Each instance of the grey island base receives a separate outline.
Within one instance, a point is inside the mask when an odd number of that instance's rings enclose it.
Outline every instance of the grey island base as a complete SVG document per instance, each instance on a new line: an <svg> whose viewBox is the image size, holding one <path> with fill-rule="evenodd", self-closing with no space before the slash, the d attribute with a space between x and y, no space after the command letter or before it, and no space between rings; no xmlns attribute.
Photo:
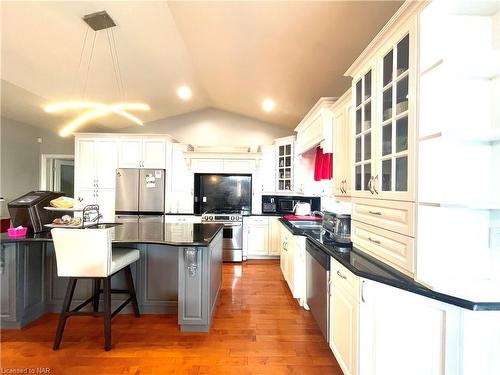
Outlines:
<svg viewBox="0 0 500 375"><path fill-rule="evenodd" d="M139 220L113 226L113 247L131 247L139 249L141 254L139 261L131 266L140 310L143 314L177 314L180 330L184 332L205 332L209 330L220 292L222 277L222 224L166 224L162 221L143 221ZM56 261L50 231L17 239L8 238L5 233L0 236L1 327L19 329L48 312L60 313L68 280L57 276ZM92 279L78 281L73 300L76 306L92 295ZM125 289L125 278L119 273L112 277L112 288ZM125 297L114 295L112 303L114 308L120 304Z"/></svg>

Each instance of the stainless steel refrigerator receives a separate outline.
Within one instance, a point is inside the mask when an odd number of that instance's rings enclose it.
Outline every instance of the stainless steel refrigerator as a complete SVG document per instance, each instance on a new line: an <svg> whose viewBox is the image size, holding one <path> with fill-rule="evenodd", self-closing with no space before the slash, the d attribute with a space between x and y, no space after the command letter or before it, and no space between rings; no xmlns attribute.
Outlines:
<svg viewBox="0 0 500 375"><path fill-rule="evenodd" d="M143 169L121 168L116 170L116 191L115 214L140 215L163 215L165 211L165 170L161 169Z"/></svg>

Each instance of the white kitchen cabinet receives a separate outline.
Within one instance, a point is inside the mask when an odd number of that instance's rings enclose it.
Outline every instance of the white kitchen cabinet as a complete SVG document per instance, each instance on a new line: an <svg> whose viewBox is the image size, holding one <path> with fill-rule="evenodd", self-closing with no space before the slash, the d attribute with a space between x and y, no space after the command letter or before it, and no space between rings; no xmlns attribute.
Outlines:
<svg viewBox="0 0 500 375"><path fill-rule="evenodd" d="M142 145L143 163L142 167L147 168L153 168L166 169L166 140L156 137L145 137L142 141Z"/></svg>
<svg viewBox="0 0 500 375"><path fill-rule="evenodd" d="M83 206L94 204L99 205L99 212L102 217L100 220L102 222L114 222L115 216L115 189L96 189L81 189L75 190L75 197L80 203Z"/></svg>
<svg viewBox="0 0 500 375"><path fill-rule="evenodd" d="M78 136L75 139L75 198L81 201L83 205L90 204L98 204L100 207L100 212L103 216L103 220L110 221L114 220L115 190L115 183L117 163L117 140L112 138L105 137L99 138L82 137Z"/></svg>
<svg viewBox="0 0 500 375"><path fill-rule="evenodd" d="M119 168L137 168L142 167L143 154L142 151L142 138L124 138L119 141Z"/></svg>
<svg viewBox="0 0 500 375"><path fill-rule="evenodd" d="M423 375L461 374L460 365L461 310L457 307L372 281L364 280L360 317L360 339L359 374L366 375Z"/></svg>
<svg viewBox="0 0 500 375"><path fill-rule="evenodd" d="M399 233L411 237L415 237L415 203L411 202L394 201L371 199L353 198L352 203L352 219L361 222Z"/></svg>
<svg viewBox="0 0 500 375"><path fill-rule="evenodd" d="M411 277L415 276L415 240L414 238L353 220L351 221L351 239L353 243L357 248L382 261Z"/></svg>
<svg viewBox="0 0 500 375"><path fill-rule="evenodd" d="M75 140L75 189L92 189L96 188L115 189L115 184L117 161L117 140L109 138L96 139L76 137Z"/></svg>
<svg viewBox="0 0 500 375"><path fill-rule="evenodd" d="M416 18L413 17L377 45L377 50L363 53L371 57L365 57L365 65L349 69L348 73L353 77L352 94L354 113L354 124L353 141L354 153L352 195L357 197L415 201L414 143L416 136L415 106L416 90Z"/></svg>
<svg viewBox="0 0 500 375"><path fill-rule="evenodd" d="M244 217L243 224L243 245L244 255L251 259L252 258L275 257L281 255L281 232L282 226L279 221L279 217L257 216Z"/></svg>
<svg viewBox="0 0 500 375"><path fill-rule="evenodd" d="M118 146L116 140L105 139L96 140L95 154L96 164L96 173L97 184L99 189L114 189L116 184L116 170L118 163Z"/></svg>
<svg viewBox="0 0 500 375"><path fill-rule="evenodd" d="M287 244L289 233L287 229L286 229L284 225L281 225L280 247L280 267L284 278L286 281L287 275Z"/></svg>
<svg viewBox="0 0 500 375"><path fill-rule="evenodd" d="M166 149L166 140L160 137L154 137L122 137L119 142L118 164L120 168L152 168L165 169L167 160Z"/></svg>
<svg viewBox="0 0 500 375"><path fill-rule="evenodd" d="M197 223L201 223L201 216L189 215L165 215L165 223L172 224L184 224L188 223L192 224Z"/></svg>
<svg viewBox="0 0 500 375"><path fill-rule="evenodd" d="M243 240L245 244L247 256L249 258L260 257L269 255L269 222L267 217L258 216L254 217L244 217L244 236Z"/></svg>
<svg viewBox="0 0 500 375"><path fill-rule="evenodd" d="M324 142L323 152L328 153L332 152L333 125L332 127L333 117L330 108L336 99L331 97L324 97L319 99L317 103L312 108L301 121L295 129L297 135L295 144L296 146L296 154L299 155Z"/></svg>
<svg viewBox="0 0 500 375"><path fill-rule="evenodd" d="M359 294L360 282L359 278L344 267L332 257L331 262L330 285L330 333L329 344L337 360L345 375L354 375L358 374L358 357L359 331Z"/></svg>
<svg viewBox="0 0 500 375"><path fill-rule="evenodd" d="M169 189L167 189L166 200L166 211L172 213L193 213L194 207L194 177L193 173L188 166L188 163L184 154L192 150L192 146L175 143L172 144L171 169Z"/></svg>
<svg viewBox="0 0 500 375"><path fill-rule="evenodd" d="M301 306L305 303L305 277L305 236L295 236L283 225L281 225L281 240L280 263L281 270L293 297L296 298Z"/></svg>
<svg viewBox="0 0 500 375"><path fill-rule="evenodd" d="M294 169L294 142L295 136L289 136L291 137L286 137L275 140L276 154L276 192L289 192L293 191Z"/></svg>
<svg viewBox="0 0 500 375"><path fill-rule="evenodd" d="M333 168L334 192L335 197L349 197L351 193L351 127L352 117L351 90L349 90L344 94L332 105L331 110L333 117Z"/></svg>
<svg viewBox="0 0 500 375"><path fill-rule="evenodd" d="M259 178L262 192L274 193L276 190L276 174L277 170L276 165L276 149L274 145L267 145L261 147L262 159L260 163L259 174Z"/></svg>
<svg viewBox="0 0 500 375"><path fill-rule="evenodd" d="M280 256L281 236L281 229L282 225L279 220L279 217L270 217L269 220L269 255L274 256Z"/></svg>
<svg viewBox="0 0 500 375"><path fill-rule="evenodd" d="M86 189L95 189L96 171L96 164L95 160L96 156L96 141L92 139L79 139L77 138L75 142L75 188Z"/></svg>

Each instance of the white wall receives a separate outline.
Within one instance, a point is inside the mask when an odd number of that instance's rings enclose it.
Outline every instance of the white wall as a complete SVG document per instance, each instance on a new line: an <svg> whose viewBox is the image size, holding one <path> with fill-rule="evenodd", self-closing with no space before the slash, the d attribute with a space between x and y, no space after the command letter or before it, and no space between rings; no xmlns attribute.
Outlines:
<svg viewBox="0 0 500 375"><path fill-rule="evenodd" d="M0 135L1 145L0 152L1 156L0 183L0 196L5 197L5 202L1 202L0 207L0 217L5 217L9 215L6 206L8 202L29 191L39 189L40 157L41 153L54 154L73 154L74 144L74 138L61 138L56 133L46 129L37 127L2 117L0 120ZM36 139L40 137L43 139L43 143L39 144Z"/></svg>
<svg viewBox="0 0 500 375"><path fill-rule="evenodd" d="M196 146L238 146L245 147L257 146L265 144L271 144L275 138L291 135L293 132L293 128L287 128L267 123L248 117L212 108L201 110L181 115L171 117L148 123L144 127L136 126L121 129L120 132L149 133L161 133L170 135L180 142L190 144Z"/></svg>

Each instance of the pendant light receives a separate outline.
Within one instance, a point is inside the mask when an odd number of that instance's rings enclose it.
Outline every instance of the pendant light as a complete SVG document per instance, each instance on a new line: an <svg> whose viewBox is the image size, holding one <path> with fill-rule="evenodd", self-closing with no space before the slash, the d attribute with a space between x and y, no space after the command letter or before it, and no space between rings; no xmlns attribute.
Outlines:
<svg viewBox="0 0 500 375"><path fill-rule="evenodd" d="M88 110L65 125L59 133L63 137L73 133L76 129L94 119L107 116L111 114L118 115L138 125L144 125L140 119L129 113L129 111L146 111L150 109L149 105L142 103L136 103L120 102L109 104L83 100L81 101L68 101L50 104L43 109L48 113L59 113L70 110ZM115 23L106 11L103 11L86 15L82 18L88 25L83 43L77 75L80 70L85 49L88 35L90 28L94 31L93 41L91 45L90 55L85 78L82 97L85 98L90 69L92 61L97 32L102 30L106 30L116 84L122 100L124 99L125 95L122 75L117 52L113 29L116 25Z"/></svg>

